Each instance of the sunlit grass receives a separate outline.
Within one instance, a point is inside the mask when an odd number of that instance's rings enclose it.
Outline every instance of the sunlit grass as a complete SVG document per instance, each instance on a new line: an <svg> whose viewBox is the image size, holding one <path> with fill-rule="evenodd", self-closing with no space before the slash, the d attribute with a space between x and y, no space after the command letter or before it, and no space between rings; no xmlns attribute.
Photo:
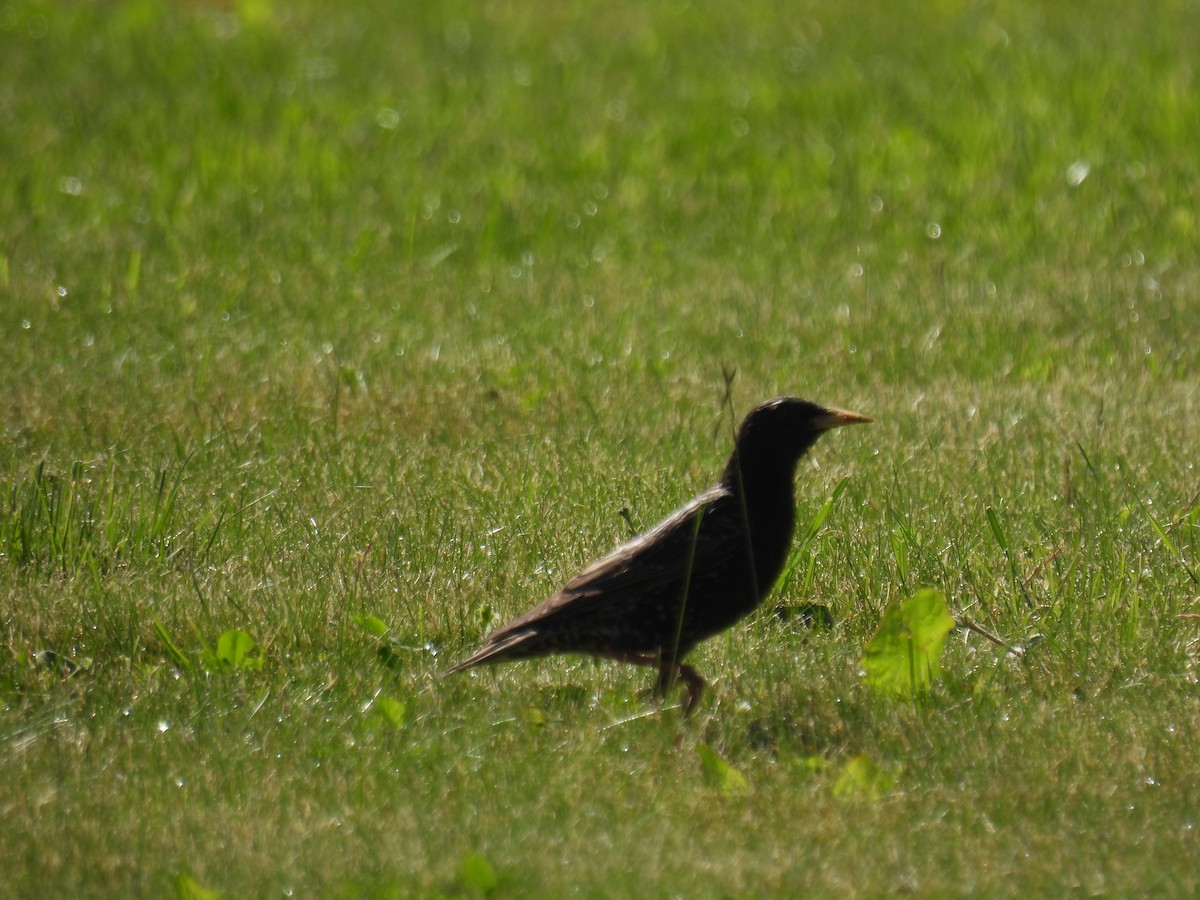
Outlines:
<svg viewBox="0 0 1200 900"><path fill-rule="evenodd" d="M0 402L0 869L12 894L168 895L184 878L231 896L563 895L1193 894L1197 888L1198 566L1195 147L1200 145L1190 7L1172 2L1138 13L1086 4L929 4L873 9L777 4L486 5L54 4L18 1L0 11L0 317L8 382ZM788 392L869 413L877 424L825 439L797 476L800 532L787 575L760 614L692 655L713 688L692 722L646 695L647 673L589 660L555 659L438 678L491 627L549 595L569 574L709 485L729 452L722 373L736 368L736 409ZM887 606L928 586L944 592L955 615L1000 639L953 632L933 692L915 702L889 702L862 683L862 654Z"/></svg>

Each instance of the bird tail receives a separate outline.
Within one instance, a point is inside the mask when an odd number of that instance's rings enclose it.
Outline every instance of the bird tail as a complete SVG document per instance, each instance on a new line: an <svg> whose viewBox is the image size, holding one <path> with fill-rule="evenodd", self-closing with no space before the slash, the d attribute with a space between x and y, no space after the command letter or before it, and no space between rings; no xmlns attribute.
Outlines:
<svg viewBox="0 0 1200 900"><path fill-rule="evenodd" d="M514 632L495 635L475 654L445 670L442 675L447 676L481 664L498 662L510 657L531 655L527 652L518 652L537 632L530 630L522 630Z"/></svg>

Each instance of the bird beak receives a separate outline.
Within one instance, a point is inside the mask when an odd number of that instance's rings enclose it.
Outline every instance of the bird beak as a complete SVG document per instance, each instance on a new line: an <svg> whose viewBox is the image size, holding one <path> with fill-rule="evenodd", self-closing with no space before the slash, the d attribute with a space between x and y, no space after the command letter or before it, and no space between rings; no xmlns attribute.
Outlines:
<svg viewBox="0 0 1200 900"><path fill-rule="evenodd" d="M824 416L820 417L815 424L822 430L827 430L848 425L859 424L868 424L873 422L872 418L853 412L828 407Z"/></svg>

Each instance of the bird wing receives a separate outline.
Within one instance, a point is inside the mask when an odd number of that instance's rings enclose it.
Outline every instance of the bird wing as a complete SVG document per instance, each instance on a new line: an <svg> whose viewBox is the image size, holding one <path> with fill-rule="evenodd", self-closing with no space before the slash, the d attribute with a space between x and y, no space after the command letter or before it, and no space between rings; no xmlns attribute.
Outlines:
<svg viewBox="0 0 1200 900"><path fill-rule="evenodd" d="M727 490L717 486L678 510L653 529L619 547L572 578L559 592L521 617L490 636L489 643L535 627L587 616L598 610L628 602L655 591L677 585L681 588L687 577L689 561L694 568L721 566L743 549L737 540L709 540L709 529L694 549L705 523L737 522L738 518L724 514L713 516L721 506L738 501Z"/></svg>

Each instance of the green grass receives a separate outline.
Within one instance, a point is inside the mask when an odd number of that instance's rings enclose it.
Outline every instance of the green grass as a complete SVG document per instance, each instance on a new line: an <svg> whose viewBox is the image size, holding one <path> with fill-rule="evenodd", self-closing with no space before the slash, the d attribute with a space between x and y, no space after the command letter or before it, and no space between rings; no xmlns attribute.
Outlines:
<svg viewBox="0 0 1200 900"><path fill-rule="evenodd" d="M1194 165L1200 139L1195 8L1178 0L1135 12L1120 4L503 3L44 3L14 0L0 10L0 321L6 364L0 414L0 871L12 896L183 895L181 875L229 896L730 896L1194 894L1200 886L1199 564L1200 276ZM787 392L866 412L878 424L826 437L798 477L801 532L848 480L762 613L692 656L714 687L692 721L644 696L650 673L570 658L436 677L498 621L526 609L627 534L667 513L717 476L730 446L722 370L736 368L735 409ZM1019 659L971 632L951 635L934 692L916 704L890 701L863 684L860 659L886 605L928 586L944 591L954 612L1026 651ZM824 604L834 624L810 629L774 608ZM235 629L255 640L248 658L232 650Z"/></svg>

